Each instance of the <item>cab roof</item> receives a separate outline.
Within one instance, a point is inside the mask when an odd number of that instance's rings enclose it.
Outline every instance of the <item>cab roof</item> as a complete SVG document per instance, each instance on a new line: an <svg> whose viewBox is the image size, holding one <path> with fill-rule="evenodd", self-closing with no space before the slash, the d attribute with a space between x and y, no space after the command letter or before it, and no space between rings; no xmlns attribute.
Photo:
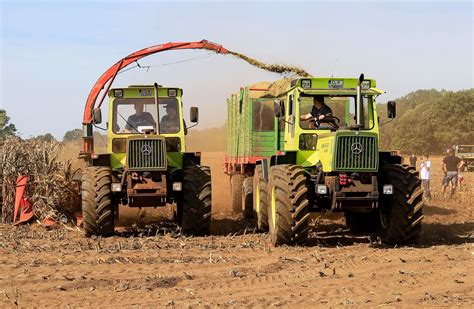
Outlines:
<svg viewBox="0 0 474 309"><path fill-rule="evenodd" d="M154 85L131 85L127 87L115 88L109 89L108 96L111 98L135 98L140 97L144 98L149 97L154 97L155 90ZM172 87L163 87L162 85L158 85L158 93L159 97L179 97L183 96L183 92L182 88Z"/></svg>

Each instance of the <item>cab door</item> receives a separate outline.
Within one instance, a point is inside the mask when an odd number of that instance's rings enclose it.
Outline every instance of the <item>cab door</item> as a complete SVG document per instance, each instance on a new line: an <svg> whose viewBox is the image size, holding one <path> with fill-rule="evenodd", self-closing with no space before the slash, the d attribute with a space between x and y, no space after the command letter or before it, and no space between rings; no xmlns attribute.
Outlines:
<svg viewBox="0 0 474 309"><path fill-rule="evenodd" d="M291 150L295 149L295 134L296 108L295 104L296 100L294 92L287 95L287 104L286 109L287 111L285 117L285 150Z"/></svg>

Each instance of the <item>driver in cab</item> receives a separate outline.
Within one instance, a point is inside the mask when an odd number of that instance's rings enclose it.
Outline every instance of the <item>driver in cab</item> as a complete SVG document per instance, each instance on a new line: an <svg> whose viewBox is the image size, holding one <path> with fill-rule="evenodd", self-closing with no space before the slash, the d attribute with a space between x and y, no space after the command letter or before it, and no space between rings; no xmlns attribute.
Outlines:
<svg viewBox="0 0 474 309"><path fill-rule="evenodd" d="M317 128L319 127L321 122L328 122L323 120L328 117L328 114L332 115L332 111L331 108L324 103L324 97L323 95L313 96L313 106L311 112L305 115L301 115L300 118L301 121L304 121L312 119L310 123L310 128Z"/></svg>
<svg viewBox="0 0 474 309"><path fill-rule="evenodd" d="M135 103L134 104L135 114L132 115L128 117L127 122L125 129L125 133L139 133L138 128L139 130L139 126L153 126L153 128L156 128L156 123L152 115L148 112L144 112L144 103L142 102L137 102Z"/></svg>
<svg viewBox="0 0 474 309"><path fill-rule="evenodd" d="M166 111L166 115L165 115L161 118L160 125L160 132L163 133L177 133L179 130L179 119L177 102L168 102L165 107Z"/></svg>

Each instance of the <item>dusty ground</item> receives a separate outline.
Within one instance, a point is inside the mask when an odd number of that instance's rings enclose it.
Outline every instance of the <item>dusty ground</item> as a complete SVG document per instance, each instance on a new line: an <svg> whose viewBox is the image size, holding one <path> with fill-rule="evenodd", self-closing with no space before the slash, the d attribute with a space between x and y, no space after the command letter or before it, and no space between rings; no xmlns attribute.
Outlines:
<svg viewBox="0 0 474 309"><path fill-rule="evenodd" d="M438 158L434 160L434 174L433 185L436 196L425 208L424 230L419 246L392 249L379 244L376 239L361 235L350 235L339 217L319 217L314 220L315 225L308 246L271 248L267 235L254 233L249 222L228 214L228 182L220 170L221 153L208 153L203 157L213 168L214 209L213 236L204 238L187 238L177 235L174 227L169 221L161 222L161 228L149 227L120 229L115 237L107 239L85 239L79 230L56 229L49 231L37 226L15 228L0 224L0 307L61 306L150 306L191 307L208 306L263 307L267 306L306 307L343 305L364 306L388 305L409 307L413 305L432 306L472 306L474 302L474 236L473 193L474 173L465 174L466 187L452 200L441 197L439 190L441 177ZM157 212L128 212L122 216L122 224L127 224L138 217L142 225L160 219Z"/></svg>

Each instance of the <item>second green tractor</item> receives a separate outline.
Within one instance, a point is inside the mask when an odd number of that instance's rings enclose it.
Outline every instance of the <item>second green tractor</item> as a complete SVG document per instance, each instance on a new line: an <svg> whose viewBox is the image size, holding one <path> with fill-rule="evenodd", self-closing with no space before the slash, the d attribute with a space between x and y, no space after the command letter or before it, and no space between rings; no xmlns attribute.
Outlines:
<svg viewBox="0 0 474 309"><path fill-rule="evenodd" d="M228 99L227 151L223 161L225 172L230 176L233 210L243 212L246 217L253 218L259 230L269 231L273 245L289 244L294 245L304 244L309 237L311 213L331 211L344 213L347 226L354 232L377 233L383 243L394 245L402 245L416 242L420 235L423 208L421 182L415 169L401 163L401 158L396 152L381 150L376 98L384 92L376 87L376 81L362 76L358 78L301 78L290 81L283 87L245 87ZM388 119L396 117L396 103L390 100L386 106ZM322 119L313 117L318 107L325 106L326 113Z"/></svg>

